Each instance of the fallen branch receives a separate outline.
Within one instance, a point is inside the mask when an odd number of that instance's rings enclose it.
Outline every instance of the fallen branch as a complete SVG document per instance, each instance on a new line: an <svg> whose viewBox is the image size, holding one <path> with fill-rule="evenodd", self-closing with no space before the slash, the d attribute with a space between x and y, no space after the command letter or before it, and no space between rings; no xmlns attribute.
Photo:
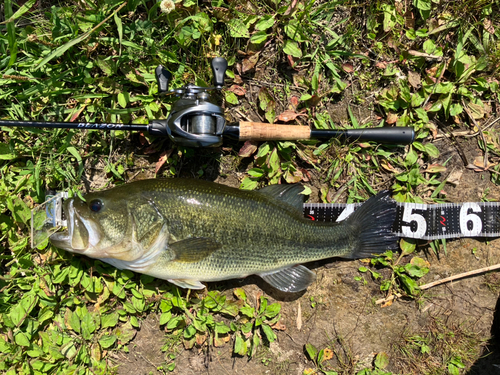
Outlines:
<svg viewBox="0 0 500 375"><path fill-rule="evenodd" d="M500 269L500 264L497 264L492 266L481 268L476 270L470 271L452 276L433 282L419 286L420 291L421 290L425 290L444 283L451 281L478 274L495 270Z"/></svg>

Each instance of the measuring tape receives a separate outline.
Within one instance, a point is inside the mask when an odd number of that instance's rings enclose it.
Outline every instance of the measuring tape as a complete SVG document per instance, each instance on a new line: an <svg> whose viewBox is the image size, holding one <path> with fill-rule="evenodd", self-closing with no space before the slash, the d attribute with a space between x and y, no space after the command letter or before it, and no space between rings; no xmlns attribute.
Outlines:
<svg viewBox="0 0 500 375"><path fill-rule="evenodd" d="M428 240L432 240L448 238L473 237L500 237L500 202L480 202L434 204L402 203L398 202L396 219L392 228L393 233L401 237ZM304 208L304 216L316 221L329 222L335 222L343 220L349 216L362 203L352 204L339 204L305 203Z"/></svg>

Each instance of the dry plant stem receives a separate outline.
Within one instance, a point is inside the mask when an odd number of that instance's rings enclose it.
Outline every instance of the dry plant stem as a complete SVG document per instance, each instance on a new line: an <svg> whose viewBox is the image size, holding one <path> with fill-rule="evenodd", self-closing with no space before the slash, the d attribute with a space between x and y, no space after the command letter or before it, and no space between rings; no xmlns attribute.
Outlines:
<svg viewBox="0 0 500 375"><path fill-rule="evenodd" d="M483 165L486 170L488 166L488 152L486 140L483 132L481 128L466 105L464 99L462 99L462 104L464 108L464 109L476 128L477 128L479 133L481 136L483 142L484 148L484 158Z"/></svg>
<svg viewBox="0 0 500 375"><path fill-rule="evenodd" d="M393 300L402 296L401 294L397 293L396 294L392 294L389 296L388 297L377 300L375 303L377 305L384 303L389 302Z"/></svg>
<svg viewBox="0 0 500 375"><path fill-rule="evenodd" d="M419 286L420 291L421 290L425 290L444 283L451 281L478 274L495 270L500 269L500 264L495 264L497 265L490 266L467 272L448 277L437 281Z"/></svg>

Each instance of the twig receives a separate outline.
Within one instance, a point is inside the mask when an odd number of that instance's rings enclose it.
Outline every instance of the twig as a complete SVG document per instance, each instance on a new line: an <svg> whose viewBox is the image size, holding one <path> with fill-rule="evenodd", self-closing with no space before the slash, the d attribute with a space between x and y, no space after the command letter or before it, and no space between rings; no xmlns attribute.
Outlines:
<svg viewBox="0 0 500 375"><path fill-rule="evenodd" d="M484 148L484 154L483 165L486 170L488 167L488 149L485 137L483 132L481 128L473 116L469 109L465 103L464 99L462 97L462 104L467 114L475 126L478 130L478 131L481 136L483 142Z"/></svg>
<svg viewBox="0 0 500 375"><path fill-rule="evenodd" d="M478 274L495 270L500 269L500 264L495 264L497 265L490 266L467 272L448 277L437 281L419 286L420 291L421 290L425 290L444 283L451 281Z"/></svg>
<svg viewBox="0 0 500 375"><path fill-rule="evenodd" d="M392 294L389 296L385 298L380 299L375 302L375 304L379 305L380 304L392 301L393 300L402 296L400 293L395 293L397 294Z"/></svg>

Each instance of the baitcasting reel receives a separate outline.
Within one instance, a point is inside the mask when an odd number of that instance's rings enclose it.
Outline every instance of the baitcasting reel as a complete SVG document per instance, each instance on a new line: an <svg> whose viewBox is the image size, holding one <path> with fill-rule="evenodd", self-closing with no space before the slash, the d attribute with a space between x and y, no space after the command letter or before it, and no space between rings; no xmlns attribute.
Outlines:
<svg viewBox="0 0 500 375"><path fill-rule="evenodd" d="M158 92L165 95L174 94L180 98L173 106L167 120L167 126L163 126L172 141L183 146L194 147L210 147L222 145L224 131L226 123L223 111L221 107L209 101L209 91L214 90L221 90L224 84L224 78L227 67L227 62L223 57L218 57L213 59L211 63L213 73L214 87L202 87L189 84L180 88L171 90L167 92L169 82L172 74L161 65L156 68L155 73L158 84Z"/></svg>

